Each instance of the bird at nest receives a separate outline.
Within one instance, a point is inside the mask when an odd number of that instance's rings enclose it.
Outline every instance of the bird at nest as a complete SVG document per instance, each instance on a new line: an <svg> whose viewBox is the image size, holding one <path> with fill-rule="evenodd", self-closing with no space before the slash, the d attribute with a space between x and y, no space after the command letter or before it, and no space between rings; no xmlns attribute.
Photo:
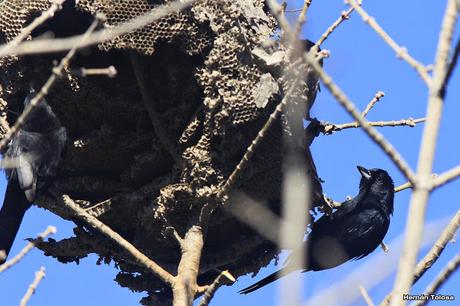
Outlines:
<svg viewBox="0 0 460 306"><path fill-rule="evenodd" d="M393 180L385 170L375 168L367 169L358 165L358 170L362 176L359 185L359 193L353 198L345 202L333 213L331 218L325 215L313 224L312 230L307 239L297 248L306 248L307 253L305 257L307 260L293 260L298 258L302 253L295 249L288 259L285 267L254 284L240 291L241 294L247 294L263 287L297 270L304 272L311 271L318 271L332 268L351 260L361 259L375 250L383 240L388 230L390 223L390 218L393 213L394 191ZM292 262L303 262L302 268L293 265Z"/></svg>

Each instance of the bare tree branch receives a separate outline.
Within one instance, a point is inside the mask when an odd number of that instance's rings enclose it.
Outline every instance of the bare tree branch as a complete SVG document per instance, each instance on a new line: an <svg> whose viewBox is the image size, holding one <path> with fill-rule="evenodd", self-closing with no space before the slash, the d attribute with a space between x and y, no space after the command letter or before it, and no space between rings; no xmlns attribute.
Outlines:
<svg viewBox="0 0 460 306"><path fill-rule="evenodd" d="M396 187L395 188L395 192L399 192L413 187L411 183L409 182L407 182L403 184Z"/></svg>
<svg viewBox="0 0 460 306"><path fill-rule="evenodd" d="M63 196L64 203L68 208L72 210L75 217L85 222L90 226L109 238L131 255L139 265L147 269L162 280L172 286L175 282L174 276L172 275L142 253L133 245L116 232L96 218L90 215L83 209L78 206L67 194Z"/></svg>
<svg viewBox="0 0 460 306"><path fill-rule="evenodd" d="M52 226L48 226L46 230L38 235L38 237L32 241L27 244L15 257L1 265L0 266L0 273L2 273L16 264L21 261L21 259L27 255L36 245L37 243L41 242L48 236L56 233L56 227Z"/></svg>
<svg viewBox="0 0 460 306"><path fill-rule="evenodd" d="M413 274L413 283L416 283L424 274L437 260L440 256L449 242L453 239L457 231L460 226L460 211L457 212L443 231L432 247L427 253L424 257L417 265ZM390 300L392 293L389 293L380 304L380 306L385 306L389 305Z"/></svg>
<svg viewBox="0 0 460 306"><path fill-rule="evenodd" d="M417 118L419 119L407 118L409 119L404 119L397 121L378 121L368 122L369 126L382 127L391 127L404 126L415 127L417 123L425 122L426 118ZM323 133L329 135L336 132L347 129L354 128L359 128L361 123L354 121L356 122L352 122L343 124L336 124L330 123L325 126Z"/></svg>
<svg viewBox="0 0 460 306"><path fill-rule="evenodd" d="M437 176L433 181L431 189L432 188L438 188L446 184L459 177L460 175L460 165L459 165Z"/></svg>
<svg viewBox="0 0 460 306"><path fill-rule="evenodd" d="M197 284L197 280L200 264L201 255L204 243L203 228L199 225L192 225L188 230L181 244L181 258L177 270L177 275L173 284L172 283L173 297L173 306L182 306L193 305L193 301L196 293L199 288Z"/></svg>
<svg viewBox="0 0 460 306"><path fill-rule="evenodd" d="M325 85L336 99L354 119L358 122L369 137L378 145L382 148L382 149L390 158L398 168L410 182L414 182L415 176L412 170L408 164L396 149L374 128L370 125L356 108L352 101L350 101L343 91L335 84L330 76L323 70L321 66L312 59L311 56L305 56L308 62L318 75Z"/></svg>
<svg viewBox="0 0 460 306"><path fill-rule="evenodd" d="M81 41L85 34L72 36L67 38L57 39L46 39L28 42L24 42L18 45L14 50L14 55L34 54L38 54L63 51L71 49L76 45L77 45L81 48L107 41L119 36L143 27L148 24L153 22L170 14L175 13L184 9L192 4L195 0L186 0L182 1L175 1L158 7L145 14L140 16L109 29L105 29L97 31L91 35L82 43ZM4 47L0 47L0 58L11 54L13 52L5 52L6 44Z"/></svg>
<svg viewBox="0 0 460 306"><path fill-rule="evenodd" d="M412 273L422 239L424 222L427 202L430 192L431 175L434 157L444 102L441 92L448 69L448 65L449 51L458 14L457 5L455 0L449 0L446 9L439 38L438 47L434 65L433 77L429 87L429 96L427 114L427 120L425 124L420 151L415 184L413 193L411 198L406 228L406 236L404 250L401 257L396 279L394 286L394 291L391 301L391 306L401 306L406 305L406 301L401 298L403 294L409 294L413 279Z"/></svg>
<svg viewBox="0 0 460 306"><path fill-rule="evenodd" d="M367 291L363 286L359 286L360 291L363 297L363 298L368 306L373 306L375 305L372 300Z"/></svg>
<svg viewBox="0 0 460 306"><path fill-rule="evenodd" d="M224 276L229 280L232 282L236 281L234 277L226 270L221 272L217 278L215 279L211 285L207 286L202 299L198 305L199 306L208 306L218 288Z"/></svg>
<svg viewBox="0 0 460 306"><path fill-rule="evenodd" d="M22 299L20 303L20 306L26 306L31 297L35 292L38 286L41 281L45 276L45 268L41 266L40 270L35 273L35 277L33 282L30 284L28 289L26 293Z"/></svg>
<svg viewBox="0 0 460 306"><path fill-rule="evenodd" d="M117 71L115 67L114 66L110 66L106 68L84 68L84 67L77 70L71 70L71 73L78 76L85 77L99 75L108 76L106 77L112 78L116 76L117 75Z"/></svg>
<svg viewBox="0 0 460 306"><path fill-rule="evenodd" d="M425 83L429 86L431 83L431 78L428 73L426 67L415 59L408 53L407 49L398 45L383 29L375 20L375 18L371 17L368 13L353 0L346 0L346 3L355 9L362 17L364 22L371 26L380 37L396 52L397 57L402 59L405 61L418 72L419 75Z"/></svg>
<svg viewBox="0 0 460 306"><path fill-rule="evenodd" d="M51 0L52 3L49 9L45 11L38 17L33 20L30 24L23 28L19 34L12 40L5 45L0 47L0 52L4 52L6 54L10 54L15 53L16 49L15 48L25 39L31 34L34 29L41 25L46 21L54 16L56 12L62 9L62 5L66 0Z"/></svg>
<svg viewBox="0 0 460 306"><path fill-rule="evenodd" d="M312 0L304 0L303 8L302 9L299 15L293 31L291 33L291 41L297 39L302 27L304 24L306 20L306 16L308 8L310 7Z"/></svg>
<svg viewBox="0 0 460 306"><path fill-rule="evenodd" d="M349 19L350 18L350 14L354 11L354 8L351 8L346 11L342 11L341 15L340 16L321 36L319 40L315 43L317 46L321 46L324 42L335 30L341 23ZM360 6L363 0L359 0L358 3Z"/></svg>
<svg viewBox="0 0 460 306"><path fill-rule="evenodd" d="M68 66L71 59L75 54L78 48L82 47L82 44L87 40L90 35L95 29L99 23L101 16L97 16L97 17L90 26L85 33L81 38L66 55L60 62L58 66L52 69L52 73L46 82L35 96L23 111L21 115L17 119L14 125L2 139L0 142L0 151L8 144L11 139L19 130L25 122L26 119L30 114L37 104L38 104L42 101L54 84L57 79L61 76L64 69Z"/></svg>
<svg viewBox="0 0 460 306"><path fill-rule="evenodd" d="M460 266L460 254L458 254L452 258L440 273L439 273L433 281L426 289L423 294L429 296L436 293L437 291L448 279ZM421 300L414 303L410 306L422 306L427 304L428 300Z"/></svg>
<svg viewBox="0 0 460 306"><path fill-rule="evenodd" d="M381 91L377 91L374 97L368 104L365 109L362 113L362 117L366 117L369 112L376 104L376 103L380 101L380 99L384 97L385 93Z"/></svg>

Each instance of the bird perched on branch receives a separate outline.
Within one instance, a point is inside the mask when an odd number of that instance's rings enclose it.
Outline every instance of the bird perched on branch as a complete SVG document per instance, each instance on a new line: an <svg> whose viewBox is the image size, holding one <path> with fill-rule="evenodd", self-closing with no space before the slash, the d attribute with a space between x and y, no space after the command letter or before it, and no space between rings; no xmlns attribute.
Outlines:
<svg viewBox="0 0 460 306"><path fill-rule="evenodd" d="M312 231L304 243L299 248L307 248L306 261L303 266L302 272L323 270L335 267L352 259L361 259L375 250L382 241L387 232L390 222L390 217L393 213L394 187L392 179L387 172L381 169L367 169L357 166L362 177L360 182L358 195L344 203L338 210L333 213L332 218L323 216L313 224ZM254 291L292 272L300 269L292 265L293 260L288 260L285 267L254 284L240 291L241 294L246 294ZM294 250L289 259L295 258L300 254Z"/></svg>
<svg viewBox="0 0 460 306"><path fill-rule="evenodd" d="M57 168L61 160L67 137L65 128L61 124L49 105L44 100L35 106L16 135L12 138L4 155L6 159L12 162L15 166L6 170L8 181L6 192L0 214L0 250L4 250L8 255L25 213L35 199L37 192L42 191L56 174ZM25 98L24 104L25 108L29 105L33 96L33 92Z"/></svg>

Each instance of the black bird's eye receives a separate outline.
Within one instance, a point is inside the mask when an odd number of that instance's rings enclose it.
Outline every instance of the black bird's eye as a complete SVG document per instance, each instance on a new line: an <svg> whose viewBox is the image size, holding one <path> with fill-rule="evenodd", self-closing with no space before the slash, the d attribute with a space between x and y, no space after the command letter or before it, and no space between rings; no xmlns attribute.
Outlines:
<svg viewBox="0 0 460 306"><path fill-rule="evenodd" d="M382 181L382 179L379 175L376 179L377 182L381 183Z"/></svg>

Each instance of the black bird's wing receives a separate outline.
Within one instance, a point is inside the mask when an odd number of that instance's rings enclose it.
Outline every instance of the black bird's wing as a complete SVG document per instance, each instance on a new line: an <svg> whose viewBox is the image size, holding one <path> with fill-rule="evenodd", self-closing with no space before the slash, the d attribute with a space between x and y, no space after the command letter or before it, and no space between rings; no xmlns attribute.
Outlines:
<svg viewBox="0 0 460 306"><path fill-rule="evenodd" d="M389 226L389 217L385 217L378 209L366 209L356 214L350 215L341 225L337 232L338 233L338 237L344 246L348 255L350 256L350 259L360 259L366 256L375 250L381 242L386 234Z"/></svg>

